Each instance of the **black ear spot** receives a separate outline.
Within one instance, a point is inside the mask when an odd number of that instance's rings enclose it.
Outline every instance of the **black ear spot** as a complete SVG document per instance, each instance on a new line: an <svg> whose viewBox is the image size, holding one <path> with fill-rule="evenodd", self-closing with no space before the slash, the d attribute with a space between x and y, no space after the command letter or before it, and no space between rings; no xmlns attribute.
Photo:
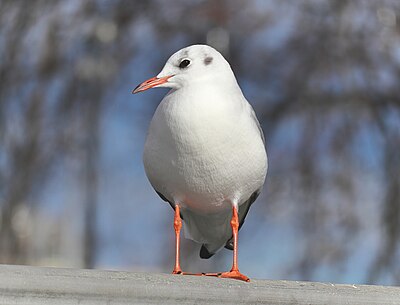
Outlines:
<svg viewBox="0 0 400 305"><path fill-rule="evenodd" d="M213 60L213 57L206 57L204 60L204 64L207 65L211 64Z"/></svg>

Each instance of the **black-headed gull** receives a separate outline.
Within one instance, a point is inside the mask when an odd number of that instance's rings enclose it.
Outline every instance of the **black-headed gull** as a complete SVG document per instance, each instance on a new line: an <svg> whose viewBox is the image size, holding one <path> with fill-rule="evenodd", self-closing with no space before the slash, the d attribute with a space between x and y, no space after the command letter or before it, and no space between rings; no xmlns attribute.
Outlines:
<svg viewBox="0 0 400 305"><path fill-rule="evenodd" d="M167 87L171 89L158 106L150 125L144 149L144 167L150 183L163 200L168 201L175 211L174 222L176 237L176 259L173 274L183 274L179 262L181 219L185 222L185 236L202 244L200 258L209 258L224 246L234 251L232 268L230 272L202 274L250 281L249 278L239 272L237 258L238 231L242 225L251 205L258 196L265 180L267 169L267 158L263 133L253 109L243 95L229 64L219 52L207 45L193 45L178 51L169 58L161 72L157 76L142 83L134 89L133 94L155 87Z"/></svg>

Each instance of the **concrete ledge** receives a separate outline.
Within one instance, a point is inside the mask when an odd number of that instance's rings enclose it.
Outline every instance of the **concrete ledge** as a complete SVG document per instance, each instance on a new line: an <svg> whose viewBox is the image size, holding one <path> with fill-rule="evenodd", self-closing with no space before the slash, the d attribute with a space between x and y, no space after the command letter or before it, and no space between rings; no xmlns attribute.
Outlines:
<svg viewBox="0 0 400 305"><path fill-rule="evenodd" d="M335 305L349 304L366 305L371 304L384 305L389 304L400 305L400 288L396 287L357 285L346 285L323 283L286 281L254 280L248 283L227 279L187 276L177 276L166 274L153 274L92 270L82 270L20 266L0 265L0 304L31 304L53 305L62 304L269 304L273 305L284 304L324 304Z"/></svg>

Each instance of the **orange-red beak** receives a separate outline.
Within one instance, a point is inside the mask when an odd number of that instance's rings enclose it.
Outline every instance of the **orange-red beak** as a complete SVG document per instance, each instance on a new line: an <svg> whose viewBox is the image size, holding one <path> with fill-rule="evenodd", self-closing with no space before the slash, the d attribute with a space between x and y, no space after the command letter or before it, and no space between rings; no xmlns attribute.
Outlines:
<svg viewBox="0 0 400 305"><path fill-rule="evenodd" d="M170 76L161 77L161 78L154 77L147 80L137 86L132 92L132 94L133 94L144 91L157 86L165 83L169 81L167 80L173 76L174 75L170 75Z"/></svg>

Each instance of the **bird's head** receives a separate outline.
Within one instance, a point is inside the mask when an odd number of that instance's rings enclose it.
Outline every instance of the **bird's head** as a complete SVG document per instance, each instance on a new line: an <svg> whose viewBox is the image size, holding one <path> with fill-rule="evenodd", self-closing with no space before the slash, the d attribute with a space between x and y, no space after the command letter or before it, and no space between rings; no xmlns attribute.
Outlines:
<svg viewBox="0 0 400 305"><path fill-rule="evenodd" d="M132 92L133 93L141 92L154 87L166 87L176 89L178 89L193 83L205 80L209 80L213 82L223 81L224 77L231 77L233 73L228 62L224 58L218 51L211 47L206 45L192 45L178 51L169 58L161 72L156 76L138 85Z"/></svg>

